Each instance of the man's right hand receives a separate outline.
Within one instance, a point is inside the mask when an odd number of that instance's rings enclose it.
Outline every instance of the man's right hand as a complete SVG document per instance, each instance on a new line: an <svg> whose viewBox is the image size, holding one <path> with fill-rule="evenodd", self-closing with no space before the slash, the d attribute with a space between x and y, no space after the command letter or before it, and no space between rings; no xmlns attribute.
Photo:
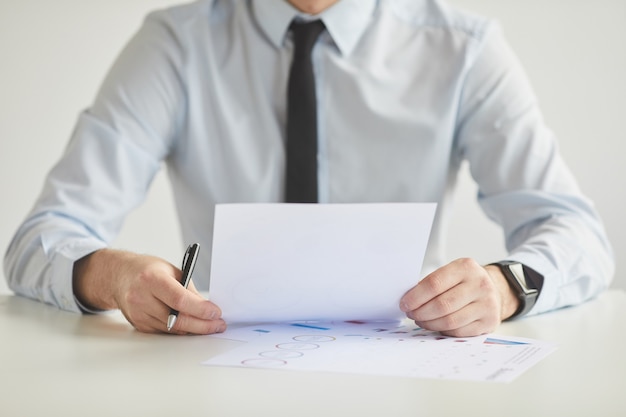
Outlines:
<svg viewBox="0 0 626 417"><path fill-rule="evenodd" d="M77 261L74 266L73 279L74 294L82 304L91 308L105 310L120 309L128 321L139 331L150 333L167 332L167 318L172 308L180 312L171 333L182 334L209 334L223 332L226 328L226 324L221 318L221 312L218 306L203 298L196 290L192 282L186 290L180 283L181 271L170 263L160 258L111 249L101 249Z"/></svg>

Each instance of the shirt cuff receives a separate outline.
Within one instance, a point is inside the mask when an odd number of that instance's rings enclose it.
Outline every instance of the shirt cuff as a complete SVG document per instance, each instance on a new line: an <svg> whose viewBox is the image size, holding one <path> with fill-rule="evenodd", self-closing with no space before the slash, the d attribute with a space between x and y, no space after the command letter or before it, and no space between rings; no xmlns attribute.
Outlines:
<svg viewBox="0 0 626 417"><path fill-rule="evenodd" d="M61 278L54 281L52 291L56 300L56 304L64 310L80 313L85 313L94 314L105 311L86 307L75 296L73 292L73 273L74 263L78 260L87 255L107 246L101 241L89 239L77 239L66 245L58 250L55 256L57 258L53 265L56 270L53 276Z"/></svg>
<svg viewBox="0 0 626 417"><path fill-rule="evenodd" d="M87 306L80 302L80 301L74 294L74 300L77 306L82 313L87 314L96 314L105 312L106 310L99 309L95 309Z"/></svg>

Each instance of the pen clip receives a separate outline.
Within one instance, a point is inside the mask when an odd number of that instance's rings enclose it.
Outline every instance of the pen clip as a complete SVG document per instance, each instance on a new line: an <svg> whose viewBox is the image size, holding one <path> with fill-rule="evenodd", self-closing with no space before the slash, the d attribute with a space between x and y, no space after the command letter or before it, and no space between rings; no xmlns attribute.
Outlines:
<svg viewBox="0 0 626 417"><path fill-rule="evenodd" d="M186 287L190 280L196 262L199 249L199 243L194 243L189 245L187 249L183 258L182 267L182 277L181 284Z"/></svg>

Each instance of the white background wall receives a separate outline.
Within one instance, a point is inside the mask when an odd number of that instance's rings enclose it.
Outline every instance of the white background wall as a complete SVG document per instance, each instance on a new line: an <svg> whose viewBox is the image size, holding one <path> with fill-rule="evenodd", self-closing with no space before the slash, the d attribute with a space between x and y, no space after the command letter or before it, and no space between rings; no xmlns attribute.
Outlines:
<svg viewBox="0 0 626 417"><path fill-rule="evenodd" d="M79 111L88 106L107 70L121 48L138 27L147 11L177 3L176 0L0 0L0 193L2 197L0 221L0 251L5 251L13 234L38 195L45 175L62 152L72 130ZM626 213L624 184L626 177L626 0L450 0L456 5L497 18L528 71L547 119L559 138L562 152L577 176L583 189L595 202L604 219L618 259L615 287L626 288L626 266L620 257L626 250L626 230L623 219ZM176 264L180 262L183 248L165 175L160 173L145 204L129 217L115 246L161 256ZM474 200L475 188L465 173L460 183L459 197L450 240L450 257L472 256L484 263L504 255L500 233L479 211ZM0 292L7 291L4 280L0 280Z"/></svg>

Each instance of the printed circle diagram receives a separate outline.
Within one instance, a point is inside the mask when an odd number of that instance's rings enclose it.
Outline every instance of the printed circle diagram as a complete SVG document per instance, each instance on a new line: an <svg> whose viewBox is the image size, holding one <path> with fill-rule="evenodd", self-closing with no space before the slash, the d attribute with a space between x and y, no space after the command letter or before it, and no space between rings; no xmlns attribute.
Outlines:
<svg viewBox="0 0 626 417"><path fill-rule="evenodd" d="M292 359L300 357L304 355L302 352L289 350L276 350L272 351L266 351L259 353L260 356L268 358L285 360L286 359Z"/></svg>
<svg viewBox="0 0 626 417"><path fill-rule="evenodd" d="M330 342L336 340L336 338L332 336L318 335L300 335L302 336L297 336L293 337L293 340L301 342L316 343Z"/></svg>
<svg viewBox="0 0 626 417"><path fill-rule="evenodd" d="M321 335L317 334L305 334L291 337L291 341L287 341L283 343L279 343L275 345L275 350L267 350L258 353L258 357L251 358L241 361L242 365L250 367L273 368L281 367L287 365L289 360L293 360L303 357L307 351L313 351L320 348L322 344L336 340L334 336Z"/></svg>
<svg viewBox="0 0 626 417"><path fill-rule="evenodd" d="M279 349L291 350L302 351L317 349L320 347L318 344L311 343L295 342L288 342L284 343L281 343L275 346Z"/></svg>

